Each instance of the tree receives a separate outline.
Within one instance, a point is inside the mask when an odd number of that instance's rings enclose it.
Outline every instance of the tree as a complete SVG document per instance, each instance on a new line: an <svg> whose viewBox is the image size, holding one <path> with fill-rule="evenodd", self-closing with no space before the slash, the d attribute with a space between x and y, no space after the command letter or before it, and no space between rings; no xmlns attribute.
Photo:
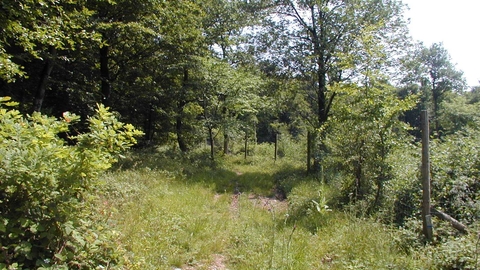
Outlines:
<svg viewBox="0 0 480 270"><path fill-rule="evenodd" d="M252 122L256 122L256 115L258 111L262 106L262 99L259 94L263 84L259 75L251 71L241 67L235 68L224 61L214 58L204 58L202 67L194 74L198 77L200 88L199 90L200 96L198 103L202 108L202 116L208 135L211 159L214 159L214 144L216 135L221 132L232 132L227 137L232 137L241 130L245 132L252 130Z"/></svg>
<svg viewBox="0 0 480 270"><path fill-rule="evenodd" d="M367 212L371 213L380 207L384 198L385 186L393 178L391 156L395 149L402 146L408 142L408 125L400 120L400 116L415 105L418 98L414 94L402 100L396 96L394 87L383 80L371 77L367 85L349 84L341 84L336 86L336 90L339 94L339 104L335 110L335 117L329 124L332 131L327 137L328 145L333 149L330 158L332 168L341 168L340 172L345 173L342 188L342 193L347 202L358 202L364 199L368 204Z"/></svg>
<svg viewBox="0 0 480 270"><path fill-rule="evenodd" d="M397 147L401 147L408 143L408 125L400 120L400 116L406 111L412 108L417 102L417 95L411 95L404 97L398 97L387 70L378 68L378 66L384 66L386 61L381 43L378 43L374 36L365 35L358 40L368 49L361 53L362 64L358 72L358 80L353 83L340 83L333 86L339 94L339 102L334 110L335 114L334 119L328 125L332 132L328 137L329 143L332 148L331 158L335 164L340 164L341 171L346 174L343 181L343 194L349 202L367 201L368 206L365 210L369 213L377 210L382 204L384 200L385 187L389 181L393 179L393 165L391 161L392 154Z"/></svg>
<svg viewBox="0 0 480 270"><path fill-rule="evenodd" d="M433 106L433 114L435 126L434 129L438 137L440 132L439 115L439 108L440 104L444 99L446 93L453 91L463 91L465 87L465 80L463 77L463 72L457 71L452 63L448 53L441 43L434 43L428 48L423 48L420 60L421 60L425 67L426 76L423 77L424 82L430 86L431 97Z"/></svg>
<svg viewBox="0 0 480 270"><path fill-rule="evenodd" d="M21 1L2 1L0 25L2 32L0 43L0 61L1 65L0 78L5 86L5 92L11 91L8 86L20 79L30 82L26 88L16 86L25 101L31 97L33 102L31 110L39 112L42 108L49 79L53 69L59 59L68 59L67 53L74 50L88 40L97 40L97 34L89 29L86 22L91 13L82 3L53 1L41 2L23 0ZM30 89L35 89L33 94Z"/></svg>
<svg viewBox="0 0 480 270"><path fill-rule="evenodd" d="M97 67L94 78L97 82L95 97L121 113L131 122L144 127L146 141L152 141L155 135L164 141L172 134L176 134L178 144L183 151L187 151L191 132L198 123L195 118L199 115L191 115L196 100L195 83L192 79L192 74L199 64L198 56L202 56L207 52L202 33L202 19L204 15L199 5L193 1L91 1L90 9L95 10L95 28L102 34L103 42L91 56L94 60L93 65Z"/></svg>
<svg viewBox="0 0 480 270"><path fill-rule="evenodd" d="M362 53L368 50L359 39L366 35L370 36L385 47L384 54L390 53L386 48L401 45L391 42L394 40L401 41L400 34L404 33L405 27L402 16L403 6L396 1L345 1L341 0L307 1L280 0L275 2L274 15L269 17L268 23L270 31L265 34L271 50L262 56L271 58L272 54L277 57L274 61L282 66L281 70L291 70L293 75L302 78L305 83L305 99L309 102L312 117L307 121L311 123L310 131L319 131L319 146L316 154L315 163L320 164L322 153L325 149L323 142L325 135L323 126L329 119L336 94L330 87L336 83L346 80L354 80L358 69L362 66ZM311 156L308 156L307 169L310 169Z"/></svg>
<svg viewBox="0 0 480 270"><path fill-rule="evenodd" d="M203 22L204 33L206 42L212 55L236 67L250 66L255 69L254 64L253 55L245 52L249 47L247 34L249 27L253 27L259 23L260 15L265 9L261 2L237 0L232 1L214 0L205 0L202 5L205 15ZM229 153L229 145L231 130L224 124L223 135L223 150L225 154Z"/></svg>
<svg viewBox="0 0 480 270"><path fill-rule="evenodd" d="M465 131L467 129L480 129L480 102L471 102L472 100L468 98L474 93L468 92L462 93L449 93L447 98L443 101L441 113L440 117L436 120L442 128L442 134L447 135Z"/></svg>
<svg viewBox="0 0 480 270"><path fill-rule="evenodd" d="M96 12L92 17L92 23L94 27L101 35L102 39L98 50L98 61L99 63L101 102L107 106L110 106L112 101L112 85L120 72L124 72L126 68L135 57L141 57L141 55L133 55L138 52L136 46L143 47L136 37L145 37L145 32L151 35L155 34L154 30L147 26L146 20L159 9L155 2L139 0L129 1L115 1L93 0L86 3L87 7ZM127 59L118 59L125 54L129 56ZM148 38L145 40L153 40L153 38Z"/></svg>
<svg viewBox="0 0 480 270"><path fill-rule="evenodd" d="M441 43L434 43L429 48L420 43L413 47L413 51L403 61L403 68L406 74L402 81L404 93L409 93L421 94L421 100L416 109L412 111L412 115L408 121L414 126L419 126L418 119L416 121L411 119L419 115L420 110L425 109L431 110L434 124L432 130L438 138L442 129L440 120L441 116L441 105L450 93L454 91L461 92L465 89L466 82L463 76L463 72L456 70L447 51Z"/></svg>

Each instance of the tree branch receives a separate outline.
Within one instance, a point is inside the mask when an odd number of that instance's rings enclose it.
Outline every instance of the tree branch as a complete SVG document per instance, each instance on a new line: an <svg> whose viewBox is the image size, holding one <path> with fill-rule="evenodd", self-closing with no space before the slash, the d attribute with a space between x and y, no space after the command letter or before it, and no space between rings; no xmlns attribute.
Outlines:
<svg viewBox="0 0 480 270"><path fill-rule="evenodd" d="M333 92L328 102L325 113L328 117L331 107L331 106L335 97L338 94L335 92Z"/></svg>
<svg viewBox="0 0 480 270"><path fill-rule="evenodd" d="M468 230L466 226L460 222L449 215L443 212L432 207L430 210L432 215L434 215L438 217L443 220L450 222L450 223L452 226L452 227L465 234L468 234Z"/></svg>

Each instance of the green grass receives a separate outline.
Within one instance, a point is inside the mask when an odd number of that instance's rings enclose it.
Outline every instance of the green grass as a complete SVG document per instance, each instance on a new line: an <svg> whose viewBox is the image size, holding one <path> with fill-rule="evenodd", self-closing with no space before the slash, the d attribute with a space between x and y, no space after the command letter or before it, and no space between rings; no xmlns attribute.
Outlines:
<svg viewBox="0 0 480 270"><path fill-rule="evenodd" d="M372 220L355 218L351 215L337 211L329 211L324 207L333 191L305 177L300 172L300 165L290 161L277 160L275 164L271 158L249 157L245 161L242 156L226 157L224 162L213 167L204 166L208 161L191 162L196 156L190 156L188 162L159 152L131 156L117 168L104 177L107 192L104 205L108 205L111 213L110 223L120 234L119 243L126 251L126 269L212 269L213 264L219 269L430 269L430 261L422 255L405 253L396 243L398 232ZM276 195L273 188L280 182L288 186L291 197L288 202L279 202L265 197ZM315 205L322 207L319 212ZM236 190L242 193L235 195Z"/></svg>

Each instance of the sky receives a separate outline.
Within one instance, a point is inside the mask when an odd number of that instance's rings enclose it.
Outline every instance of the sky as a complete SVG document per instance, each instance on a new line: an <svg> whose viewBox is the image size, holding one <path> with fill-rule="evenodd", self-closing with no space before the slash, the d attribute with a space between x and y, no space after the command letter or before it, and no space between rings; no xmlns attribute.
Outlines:
<svg viewBox="0 0 480 270"><path fill-rule="evenodd" d="M422 41L424 45L429 46L433 43L443 42L443 47L447 50L451 57L451 62L456 65L456 69L464 72L464 76L467 80L468 86L475 86L480 85L480 0L402 0L402 2L408 5L410 9L406 11L405 16L411 20L409 25L410 33L414 40Z"/></svg>

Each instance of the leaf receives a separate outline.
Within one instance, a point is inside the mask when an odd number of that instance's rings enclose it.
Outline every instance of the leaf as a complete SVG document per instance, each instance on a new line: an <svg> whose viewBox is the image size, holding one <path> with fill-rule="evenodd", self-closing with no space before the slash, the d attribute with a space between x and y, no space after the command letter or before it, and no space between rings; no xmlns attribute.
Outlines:
<svg viewBox="0 0 480 270"><path fill-rule="evenodd" d="M62 254L58 253L54 255L54 257L63 262L64 261L66 260L66 256Z"/></svg>
<svg viewBox="0 0 480 270"><path fill-rule="evenodd" d="M66 235L71 235L73 230L74 230L73 224L70 222L68 222L64 224L64 228Z"/></svg>
<svg viewBox="0 0 480 270"><path fill-rule="evenodd" d="M321 209L319 203L314 200L312 200L312 202L315 206L317 211L320 212L321 212Z"/></svg>

